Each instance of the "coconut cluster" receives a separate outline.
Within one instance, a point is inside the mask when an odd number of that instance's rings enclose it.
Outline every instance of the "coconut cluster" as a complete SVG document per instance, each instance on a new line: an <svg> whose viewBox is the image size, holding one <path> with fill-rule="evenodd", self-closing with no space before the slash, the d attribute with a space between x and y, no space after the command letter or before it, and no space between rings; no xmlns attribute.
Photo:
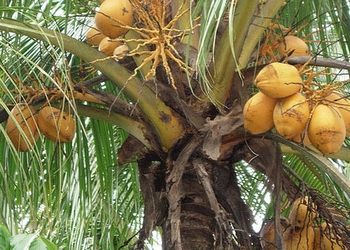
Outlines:
<svg viewBox="0 0 350 250"><path fill-rule="evenodd" d="M315 100L311 98L306 98L303 91L303 81L298 71L294 66L283 63L275 62L264 67L258 74L255 79L254 83L260 91L249 99L245 105L243 112L245 129L252 134L258 134L263 133L275 128L277 133L290 140L307 145L311 144L325 155L335 153L341 148L346 136L350 136L350 101L345 98L342 94L334 92L327 93L319 100Z"/></svg>
<svg viewBox="0 0 350 250"><path fill-rule="evenodd" d="M39 137L40 132L48 139L55 142L59 142L63 143L72 141L76 131L76 127L74 118L66 112L56 108L49 106L44 107L38 112L31 106L23 103L19 103L14 106L8 119L5 130L15 149L21 152L26 152L32 149L35 145Z"/></svg>
<svg viewBox="0 0 350 250"><path fill-rule="evenodd" d="M131 3L127 0L105 0L101 5L95 16L94 21L94 26L89 29L86 34L86 41L93 46L97 46L99 51L103 52L106 56L118 56L121 52L119 51L125 51L126 45L121 42L119 38L128 32L128 28L127 27L132 25L133 19L133 11Z"/></svg>
<svg viewBox="0 0 350 250"><path fill-rule="evenodd" d="M315 236L316 228L314 222L316 215L316 208L314 204L310 202L308 197L302 197L293 202L288 218L281 217L282 239L282 244L284 247L283 249L295 250L302 249L314 249L315 241ZM275 229L274 220L271 220L265 223L260 233L261 235L261 241L262 249L275 249L274 245L275 243Z"/></svg>
<svg viewBox="0 0 350 250"><path fill-rule="evenodd" d="M287 218L281 217L282 241L283 249L295 250L304 249L331 250L335 250L346 249L340 237L333 234L331 225L324 221L317 221L318 214L316 205L311 200L308 196L297 198L290 207L290 212ZM274 220L271 220L265 223L260 233L262 249L275 249L274 245L275 243L275 229Z"/></svg>

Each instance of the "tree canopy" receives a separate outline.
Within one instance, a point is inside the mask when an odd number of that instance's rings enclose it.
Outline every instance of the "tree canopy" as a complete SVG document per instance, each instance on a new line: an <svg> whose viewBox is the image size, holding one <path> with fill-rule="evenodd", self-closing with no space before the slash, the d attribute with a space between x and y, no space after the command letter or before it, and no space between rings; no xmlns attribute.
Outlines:
<svg viewBox="0 0 350 250"><path fill-rule="evenodd" d="M334 91L341 93L341 99L349 100L350 13L348 0L308 1L254 0L250 1L172 0L129 0L133 10L133 23L129 25L119 21L115 25L126 29L127 33L110 43L126 45L127 49L114 55L103 53L101 47L88 43L86 34L95 24L95 15L103 1L83 1L77 0L53 1L3 0L0 9L0 153L0 203L1 211L0 244L5 249L20 249L27 245L32 249L110 249L152 248L153 241L160 241L159 237L148 237L162 225L163 243L178 249L188 238L182 237L180 213L193 212L196 199L208 198L201 205L203 220L212 218L217 228L203 238L210 238L217 249L235 249L241 246L259 246L261 221L274 217L288 217L292 201L303 195L309 195L317 206L317 228L324 221L339 229L338 234L344 245L348 247L345 237L349 237L350 184L349 177L349 137L342 140L339 151L323 155L316 145L306 145L305 141L296 142L277 133L275 129L256 134L247 132L244 126L243 108L252 95L260 91L253 80L266 65L277 62L295 66L301 76L300 91L307 99L312 111L307 120L308 126L316 105L327 103L334 108L338 100L326 101L328 94ZM43 133L27 135L24 128L29 124L28 118L20 114L22 121L14 125L19 136L24 136L25 146L31 149L27 152L19 152L6 126L16 116L11 112L18 103L33 107L35 117L44 106L50 106L66 112L66 117L74 117L76 129L72 142L64 143L49 140ZM286 42L286 36L297 36L307 44L310 54L306 56L293 56L294 50L280 56L277 48ZM163 220L170 220L171 236L163 232L167 227ZM234 212L233 201L239 201L241 212ZM340 226L334 214L344 217ZM233 180L237 181L228 188L224 184ZM350 113L346 103L340 110ZM30 147L30 140L37 136L38 140ZM54 128L50 133L57 134Z"/></svg>

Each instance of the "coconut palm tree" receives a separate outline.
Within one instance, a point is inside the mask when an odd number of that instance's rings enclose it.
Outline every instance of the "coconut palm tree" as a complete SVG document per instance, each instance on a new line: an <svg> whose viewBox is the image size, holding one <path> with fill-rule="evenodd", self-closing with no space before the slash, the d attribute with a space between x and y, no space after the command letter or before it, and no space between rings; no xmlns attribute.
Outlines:
<svg viewBox="0 0 350 250"><path fill-rule="evenodd" d="M348 64L350 14L347 0L327 1L281 1L173 0L169 1L131 0L122 7L123 13L133 13L133 24L100 12L98 8L103 1L6 1L2 3L0 24L1 62L0 66L1 106L0 146L2 154L0 167L1 237L2 249L39 247L45 249L150 249L159 237L151 237L156 230L161 237L163 249L260 249L270 243L281 249L292 242L295 250L308 239L330 235L330 226L340 245L350 247L348 222L350 186L349 181L349 140L342 138L342 148L324 156L317 145L309 146L305 141L295 142L278 134L275 129L251 134L244 125L243 108L250 97L259 90L254 84L255 76L268 64L277 62L296 66L304 80L299 83L310 105L327 102L336 111L336 101L326 101L326 95L335 89L348 97ZM128 32L110 43L122 45L113 55L107 55L95 45L87 43L85 35L94 25L96 13L114 22L113 28L123 28ZM65 143L47 139L48 134L57 136L57 129L48 129L52 116L41 117L40 112L46 106L56 108L66 117L74 116L76 129L73 141ZM295 236L297 231L303 233L292 214L299 212L290 205L301 197L312 216L312 233L320 236ZM279 56L277 49L288 35L302 37L311 51L310 56L293 56L295 49ZM31 116L38 120L31 131L35 131L40 118L46 133L41 132L36 143L30 143L35 134L26 132L30 119L11 113L19 102L23 108L33 107ZM273 240L260 232L261 221L272 217ZM18 131L17 138L21 137L28 152L19 152L10 131ZM7 127L16 117L13 130ZM328 226L321 230L324 221ZM347 105L341 109L348 112Z"/></svg>

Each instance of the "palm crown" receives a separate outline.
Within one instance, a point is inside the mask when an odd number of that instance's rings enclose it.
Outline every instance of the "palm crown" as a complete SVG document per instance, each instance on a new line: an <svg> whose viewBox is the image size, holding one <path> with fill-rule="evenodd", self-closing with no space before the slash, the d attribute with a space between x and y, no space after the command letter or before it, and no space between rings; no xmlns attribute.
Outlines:
<svg viewBox="0 0 350 250"><path fill-rule="evenodd" d="M274 223L289 215L288 234L283 232L284 223L272 227L277 231L272 242L278 246L288 245L291 238L296 237L289 228L302 228L291 215L291 202L307 195L313 202L308 209L315 213L310 227L322 237L328 231L319 229L324 221L331 225L340 243L347 247L349 200L349 138L341 137L337 150L325 151L312 139L314 145L308 148L305 142L283 137L275 123L276 130L270 128L255 133L247 127L243 110L250 97L263 89L257 84L256 76L267 64L278 63L294 65L301 80L297 85L310 109L305 126L309 124L315 107L322 103L349 113L347 104L337 104L337 100L325 101L331 91L341 92L341 99L348 99L348 88L349 12L347 1L234 1L220 0L176 1L130 0L122 13L133 12L132 21L116 20L98 9L102 2L54 1L45 2L23 0L16 3L9 1L1 6L0 32L1 56L0 72L1 104L0 149L3 155L0 166L3 242L4 250L25 245L67 249L93 249L150 248L153 243L150 236L152 231L162 227L163 245L168 249L237 249L241 246L261 248L268 236L259 235L260 225L253 223L253 218L265 219L275 217ZM66 143L46 139L47 134L59 135L56 128L48 129L32 142L25 130L29 120L19 113L22 120L12 125L18 139L24 137L26 152L19 152L6 125L17 116L10 112L17 103L33 106L33 116L47 105L63 111L66 118L74 116L76 129L74 140ZM122 28L127 33L108 39L109 44L125 46L121 52L105 55L94 45L87 43L85 35L95 24L95 13L115 22L112 27ZM295 49L277 52L282 45L286 48L286 36L300 37L311 51L311 55L297 55ZM56 119L49 115L43 126L59 119L60 110ZM263 79L270 83L270 75Z"/></svg>

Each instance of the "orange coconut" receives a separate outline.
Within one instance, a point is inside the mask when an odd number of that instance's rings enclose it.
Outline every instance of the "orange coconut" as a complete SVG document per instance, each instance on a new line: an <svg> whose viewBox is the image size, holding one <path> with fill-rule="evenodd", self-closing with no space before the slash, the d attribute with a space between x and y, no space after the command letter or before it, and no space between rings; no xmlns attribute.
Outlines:
<svg viewBox="0 0 350 250"><path fill-rule="evenodd" d="M285 36L283 40L279 45L278 47L278 51L281 56L308 56L310 53L308 45L300 38L295 36L289 35L290 36Z"/></svg>
<svg viewBox="0 0 350 250"><path fill-rule="evenodd" d="M289 220L291 225L296 228L303 228L308 226L312 226L316 217L317 213L316 212L316 205L312 202L308 196L307 196L296 199L292 204L290 213L288 217Z"/></svg>
<svg viewBox="0 0 350 250"><path fill-rule="evenodd" d="M328 105L322 104L318 104L314 109L307 131L310 140L313 145L325 155L336 153L342 146L346 133L346 129L344 121L339 110L335 107Z"/></svg>
<svg viewBox="0 0 350 250"><path fill-rule="evenodd" d="M347 249L342 242L341 238L339 236L335 236L332 231L332 226L327 224L327 222L323 222L319 228L317 228L315 240L315 248L313 249L322 250L338 250Z"/></svg>
<svg viewBox="0 0 350 250"><path fill-rule="evenodd" d="M119 41L114 40L109 38L110 37L106 37L102 39L99 45L98 50L102 52L106 55L108 56L112 56L115 49L121 45L121 42Z"/></svg>
<svg viewBox="0 0 350 250"><path fill-rule="evenodd" d="M346 136L350 136L350 102L348 98L349 97L345 97L341 94L336 92L334 92L325 98L330 101L331 101L331 104L330 105L337 107L343 118L345 123L346 129Z"/></svg>
<svg viewBox="0 0 350 250"><path fill-rule="evenodd" d="M38 116L38 126L41 132L50 140L56 142L69 142L73 140L76 131L76 127L75 122L71 115L54 107L46 106L39 111Z"/></svg>
<svg viewBox="0 0 350 250"><path fill-rule="evenodd" d="M254 82L261 92L270 97L275 98L283 98L294 94L300 91L302 86L302 79L298 71L294 66L283 63L275 62L266 66L260 71L256 77Z"/></svg>
<svg viewBox="0 0 350 250"><path fill-rule="evenodd" d="M283 230L283 241L285 248L282 249L293 250L314 250L315 233L314 229L311 227L305 227L300 229L296 229L292 227L288 227L284 232Z"/></svg>
<svg viewBox="0 0 350 250"><path fill-rule="evenodd" d="M304 96L300 93L296 93L288 97L281 99L276 105L274 109L273 118L275 127L278 133L288 139L291 139L303 133L306 127L310 112L309 109L309 105Z"/></svg>
<svg viewBox="0 0 350 250"><path fill-rule="evenodd" d="M103 34L94 26L95 27L90 28L87 32L85 36L88 43L94 45L99 45L99 44L103 38L107 37Z"/></svg>
<svg viewBox="0 0 350 250"><path fill-rule="evenodd" d="M125 44L123 44L119 46L114 49L113 54L114 58L117 60L121 60L125 58L129 52L129 47Z"/></svg>
<svg viewBox="0 0 350 250"><path fill-rule="evenodd" d="M274 218L265 222L263 226L260 231L260 242L263 250L271 250L275 249L275 220ZM280 225L279 225L283 233L290 225L288 219L281 216L280 219Z"/></svg>
<svg viewBox="0 0 350 250"><path fill-rule="evenodd" d="M11 111L12 117L11 116L8 118L5 130L14 146L18 151L25 152L29 151L35 144L39 136L37 128L36 119L37 119L34 108L25 104L16 104Z"/></svg>
<svg viewBox="0 0 350 250"><path fill-rule="evenodd" d="M245 129L252 134L258 134L263 133L268 131L274 127L273 120L273 111L276 104L278 100L267 96L261 92L259 92L253 96L249 99L245 105L243 110L244 124Z"/></svg>
<svg viewBox="0 0 350 250"><path fill-rule="evenodd" d="M306 131L302 133L297 135L291 139L293 141L298 143L302 143L304 146L308 146L312 144L311 143L307 134Z"/></svg>
<svg viewBox="0 0 350 250"><path fill-rule="evenodd" d="M125 34L129 29L121 26L131 26L133 21L133 12L131 3L127 0L105 0L100 6L99 10L95 16L95 23L98 29L105 35L113 39L121 36Z"/></svg>

